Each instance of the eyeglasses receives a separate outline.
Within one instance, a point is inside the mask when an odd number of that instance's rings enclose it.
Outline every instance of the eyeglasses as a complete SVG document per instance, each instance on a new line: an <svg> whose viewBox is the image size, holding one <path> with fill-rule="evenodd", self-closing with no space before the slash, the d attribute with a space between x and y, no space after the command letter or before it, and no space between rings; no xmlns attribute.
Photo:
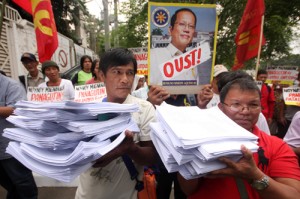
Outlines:
<svg viewBox="0 0 300 199"><path fill-rule="evenodd" d="M250 112L255 112L261 110L261 106L257 104L251 104L247 106L244 106L238 103L234 103L230 105L229 105L225 103L221 103L229 107L231 111L236 112L240 112L245 111L243 110L247 108Z"/></svg>
<svg viewBox="0 0 300 199"><path fill-rule="evenodd" d="M194 30L195 28L195 26L190 24L188 24L181 22L175 22L175 24L178 24L180 28L185 29L187 26L189 30Z"/></svg>

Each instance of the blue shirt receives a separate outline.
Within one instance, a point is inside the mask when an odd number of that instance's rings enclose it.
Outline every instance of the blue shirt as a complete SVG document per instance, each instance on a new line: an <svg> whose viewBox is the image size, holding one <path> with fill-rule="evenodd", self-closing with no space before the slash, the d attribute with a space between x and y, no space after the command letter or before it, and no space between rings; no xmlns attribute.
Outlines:
<svg viewBox="0 0 300 199"><path fill-rule="evenodd" d="M22 100L26 100L26 93L24 87L18 82L12 79L1 74L0 75L0 109L3 107L13 107L17 101ZM1 116L1 110L0 113L0 160L5 159L11 157L9 154L5 153L5 151L9 141L8 139L2 136L3 131L5 128L14 127L14 125L13 125L7 121L5 117Z"/></svg>

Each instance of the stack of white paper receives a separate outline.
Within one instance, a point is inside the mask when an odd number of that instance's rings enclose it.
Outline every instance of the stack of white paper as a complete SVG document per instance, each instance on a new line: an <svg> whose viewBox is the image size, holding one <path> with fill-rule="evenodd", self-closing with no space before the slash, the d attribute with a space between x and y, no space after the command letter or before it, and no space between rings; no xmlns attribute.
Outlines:
<svg viewBox="0 0 300 199"><path fill-rule="evenodd" d="M70 101L54 103L45 103L21 101L17 103L17 107L14 112L17 115L8 117L7 120L14 124L19 128L8 128L4 130L3 136L15 141L9 143L7 149L7 153L9 153L30 169L38 174L43 175L66 182L70 182L82 172L91 166L93 161L101 157L119 145L125 137L125 130L140 132L138 127L131 117L131 113L138 110L138 106L133 104L119 104L104 102L106 103L92 103L86 104L71 102ZM117 138L113 141L109 139L116 136L117 134Z"/></svg>
<svg viewBox="0 0 300 199"><path fill-rule="evenodd" d="M227 166L216 160L220 157L225 156L237 162L242 156L241 145L244 145L253 152L256 152L258 148L257 143L257 136L246 130L238 125L229 118L220 110L216 107L209 109L202 110L197 107L177 107L165 104L156 107L157 116L159 122L150 124L152 130L151 137L156 148L165 166L169 172L179 171L186 179L190 179L204 175L208 172Z"/></svg>

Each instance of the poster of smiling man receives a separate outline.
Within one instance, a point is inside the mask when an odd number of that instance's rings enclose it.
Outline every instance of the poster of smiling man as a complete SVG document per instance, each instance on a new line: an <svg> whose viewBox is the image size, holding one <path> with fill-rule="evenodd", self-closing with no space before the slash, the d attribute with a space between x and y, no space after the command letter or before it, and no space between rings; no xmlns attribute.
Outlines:
<svg viewBox="0 0 300 199"><path fill-rule="evenodd" d="M197 93L202 85L210 83L212 75L212 70L214 63L216 43L217 23L216 5L209 4L205 5L194 4L170 3L159 3L149 2L148 15L149 33L148 50L149 54L148 59L148 66L150 66L149 75L149 85L160 85L166 88L172 94L193 94Z"/></svg>

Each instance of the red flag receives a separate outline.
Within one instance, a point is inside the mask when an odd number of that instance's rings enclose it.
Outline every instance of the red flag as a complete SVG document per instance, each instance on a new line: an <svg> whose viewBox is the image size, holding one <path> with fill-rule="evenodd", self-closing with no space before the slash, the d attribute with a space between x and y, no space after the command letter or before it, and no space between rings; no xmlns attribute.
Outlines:
<svg viewBox="0 0 300 199"><path fill-rule="evenodd" d="M13 2L19 6L27 12L32 15L32 10L31 1L29 0L13 0Z"/></svg>
<svg viewBox="0 0 300 199"><path fill-rule="evenodd" d="M52 9L51 1L49 0L31 0L32 4L33 17L36 36L37 44L39 59L40 62L43 62L47 60L50 60L53 54L57 48L58 46L58 38L57 33L56 26Z"/></svg>
<svg viewBox="0 0 300 199"><path fill-rule="evenodd" d="M51 0L12 0L21 7L27 12L33 15L34 26L36 35L37 46L38 50L39 59L40 63L50 59L58 46L58 36L56 26L52 9Z"/></svg>
<svg viewBox="0 0 300 199"><path fill-rule="evenodd" d="M258 55L258 51L260 47L259 41L260 39L261 25L262 21L262 17L264 14L265 9L264 0L248 0L246 7L243 14L242 19L239 26L235 40L237 46L234 67L233 65L233 70L236 70L242 67L244 62ZM261 46L265 44L265 39L263 35Z"/></svg>

